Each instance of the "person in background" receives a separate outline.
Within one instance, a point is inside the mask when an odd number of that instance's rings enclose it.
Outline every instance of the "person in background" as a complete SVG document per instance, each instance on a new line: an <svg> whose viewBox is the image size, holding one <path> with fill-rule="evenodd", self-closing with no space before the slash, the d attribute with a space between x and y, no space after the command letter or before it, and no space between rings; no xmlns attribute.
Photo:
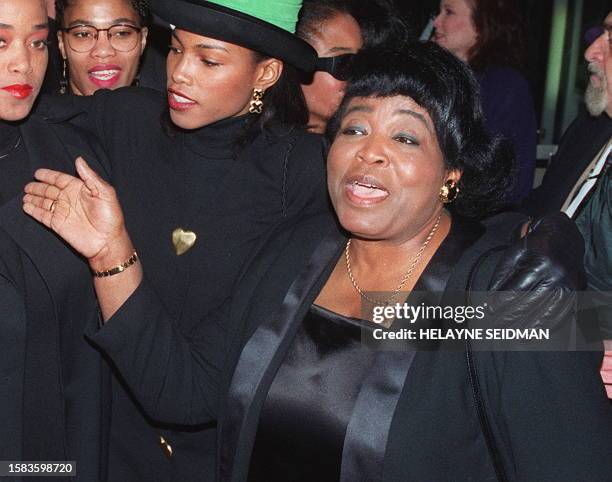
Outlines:
<svg viewBox="0 0 612 482"><path fill-rule="evenodd" d="M362 47L371 48L395 42L405 42L413 37L413 32L401 18L392 4L385 0L352 1L348 0L306 0L300 13L297 30L297 34L315 48L319 57L317 72L303 81L302 89L309 112L309 131L317 133L324 133L329 120L335 112L342 99L353 56Z"/></svg>
<svg viewBox="0 0 612 482"><path fill-rule="evenodd" d="M82 336L87 320L98 319L98 307L88 267L84 260L47 230L31 223L21 208L24 184L31 180L36 169L44 167L73 171L72 156L85 155L101 174L108 176L101 150L77 129L65 122L49 122L49 107L39 100L39 94L47 66L49 24L44 0L1 0L0 5L0 354L0 406L3 416L0 444L0 459L17 461L77 461L77 473L71 480L82 482L106 480L110 399L107 390L109 370L99 354Z"/></svg>
<svg viewBox="0 0 612 482"><path fill-rule="evenodd" d="M306 0L301 11L296 33L316 50L319 57L317 69L307 81L301 85L309 114L308 129L312 132L320 134L324 133L328 122L342 101L351 60L353 56L363 45L362 33L359 25L350 12L349 3L345 0Z"/></svg>
<svg viewBox="0 0 612 482"><path fill-rule="evenodd" d="M609 295L612 291L612 186L610 169L612 146L612 11L606 15L603 23L590 38L591 42L584 55L591 75L585 94L586 113L580 115L569 127L561 139L558 151L553 158L541 184L523 203L522 209L531 216L538 216L551 212L561 210L574 219L585 240L586 251L584 259L589 293L596 295L593 314L601 335L605 342L606 350L601 373L610 398L612 397L612 301Z"/></svg>
<svg viewBox="0 0 612 482"><path fill-rule="evenodd" d="M531 192L533 186L537 141L537 128L534 107L528 83L521 71L524 67L524 58L526 47L521 21L513 2L508 0L442 0L434 24L435 29L432 40L472 66L480 85L482 103L487 127L491 133L503 135L511 140L516 151L518 172L514 176L515 186L507 201L514 204L519 202Z"/></svg>
<svg viewBox="0 0 612 482"><path fill-rule="evenodd" d="M48 94L54 94L59 92L62 76L62 62L61 55L58 48L57 37L58 26L55 17L55 0L46 0L46 4L48 15L49 26L48 51L48 65L47 70L41 91L41 93Z"/></svg>
<svg viewBox="0 0 612 482"><path fill-rule="evenodd" d="M58 41L63 63L61 93L68 90L77 95L91 95L99 89L116 89L137 83L140 61L146 46L150 13L147 0L56 0L56 20L58 24Z"/></svg>

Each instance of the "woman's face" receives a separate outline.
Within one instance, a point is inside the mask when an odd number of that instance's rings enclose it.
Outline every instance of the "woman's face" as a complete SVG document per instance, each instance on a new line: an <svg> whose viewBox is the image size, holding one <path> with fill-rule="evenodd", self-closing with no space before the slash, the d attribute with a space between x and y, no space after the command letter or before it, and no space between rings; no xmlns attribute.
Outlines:
<svg viewBox="0 0 612 482"><path fill-rule="evenodd" d="M248 112L254 89L259 88L265 91L277 81L282 72L282 62L275 59L258 60L252 51L237 45L198 35L178 29L173 32L171 48L167 58L168 90L168 102L172 121L178 126L184 129L196 129L226 118L242 115Z"/></svg>
<svg viewBox="0 0 612 482"><path fill-rule="evenodd" d="M342 119L339 131L331 147L328 158L328 188L334 208L343 227L355 236L373 240L391 240L399 242L409 240L421 232L442 207L438 192L447 179L459 180L460 174L446 169L433 124L428 112L409 97L394 96L385 98L359 97L351 100Z"/></svg>
<svg viewBox="0 0 612 482"><path fill-rule="evenodd" d="M45 74L48 59L47 46L48 26L45 5L42 0L1 0L0 5L0 120L9 121L17 121L27 117L40 90Z"/></svg>
<svg viewBox="0 0 612 482"><path fill-rule="evenodd" d="M351 15L343 13L339 13L324 21L313 30L310 37L305 40L316 50L319 57L332 57L349 53L355 53L362 47L363 41L359 25ZM311 83L302 85L303 91L310 116L309 125L313 131L323 132L329 120L337 109L343 98L346 82L335 79L332 75L326 72L316 72Z"/></svg>
<svg viewBox="0 0 612 482"><path fill-rule="evenodd" d="M434 23L435 30L433 38L434 42L450 51L456 56L464 61L468 62L468 51L476 44L477 38L477 33L472 18L472 7L468 0L443 0L440 4L439 14L436 17Z"/></svg>
<svg viewBox="0 0 612 482"><path fill-rule="evenodd" d="M140 58L146 46L147 29L143 28L140 32L129 27L140 28L140 19L128 0L73 0L65 10L63 28L82 27L58 32L58 38L60 51L68 66L70 88L76 95L91 95L99 89L115 89L131 85L138 72ZM98 29L107 29L114 27L113 40L109 41L108 32L99 32L97 42L92 36L96 35L95 31L84 26L94 27Z"/></svg>

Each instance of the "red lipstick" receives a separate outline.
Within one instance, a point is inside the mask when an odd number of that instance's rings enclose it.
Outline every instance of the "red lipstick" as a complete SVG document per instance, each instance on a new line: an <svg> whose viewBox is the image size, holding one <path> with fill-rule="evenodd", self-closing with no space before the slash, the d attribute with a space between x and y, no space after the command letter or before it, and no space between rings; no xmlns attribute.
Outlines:
<svg viewBox="0 0 612 482"><path fill-rule="evenodd" d="M169 106L172 110L179 111L185 111L195 106L198 103L184 94L169 87L168 92L168 102Z"/></svg>
<svg viewBox="0 0 612 482"><path fill-rule="evenodd" d="M27 98L31 95L33 91L33 87L28 84L16 84L8 86L1 88L16 98L21 100Z"/></svg>

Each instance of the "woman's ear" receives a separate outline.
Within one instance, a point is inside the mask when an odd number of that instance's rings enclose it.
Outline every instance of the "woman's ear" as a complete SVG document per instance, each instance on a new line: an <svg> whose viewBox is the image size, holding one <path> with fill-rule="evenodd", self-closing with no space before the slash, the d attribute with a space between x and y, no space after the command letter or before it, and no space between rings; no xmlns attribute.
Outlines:
<svg viewBox="0 0 612 482"><path fill-rule="evenodd" d="M279 79L283 71L283 62L275 58L271 58L259 62L257 74L254 86L254 88L263 90L264 92L275 84Z"/></svg>
<svg viewBox="0 0 612 482"><path fill-rule="evenodd" d="M452 169L447 172L446 181L451 180L455 182L455 183L459 183L463 173L461 170L457 169Z"/></svg>
<svg viewBox="0 0 612 482"><path fill-rule="evenodd" d="M64 43L63 38L63 32L59 31L57 32L58 46L59 50L64 61L65 59L66 61L66 52Z"/></svg>
<svg viewBox="0 0 612 482"><path fill-rule="evenodd" d="M148 34L148 29L147 27L143 27L141 31L141 50L140 55L142 56L145 50L147 42Z"/></svg>

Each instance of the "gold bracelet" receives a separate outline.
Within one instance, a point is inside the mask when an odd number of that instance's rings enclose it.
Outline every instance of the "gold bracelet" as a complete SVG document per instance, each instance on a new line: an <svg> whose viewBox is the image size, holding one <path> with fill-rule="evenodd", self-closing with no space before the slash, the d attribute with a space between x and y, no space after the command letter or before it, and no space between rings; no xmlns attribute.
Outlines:
<svg viewBox="0 0 612 482"><path fill-rule="evenodd" d="M131 257L125 262L115 267L102 271L98 271L91 269L91 271L94 277L99 278L112 276L121 273L137 262L139 258L136 251L134 251Z"/></svg>

